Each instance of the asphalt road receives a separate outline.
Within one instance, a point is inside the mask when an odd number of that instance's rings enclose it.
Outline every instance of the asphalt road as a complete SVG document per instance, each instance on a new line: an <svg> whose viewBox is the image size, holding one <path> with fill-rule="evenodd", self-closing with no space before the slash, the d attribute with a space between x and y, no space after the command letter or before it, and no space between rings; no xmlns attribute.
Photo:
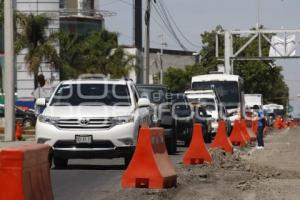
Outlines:
<svg viewBox="0 0 300 200"><path fill-rule="evenodd" d="M123 163L123 159L104 160L98 159L93 160L70 160L68 168L63 170L59 169L51 169L52 186L54 194L55 200L99 200L105 197L105 196L121 189L121 178L124 171ZM178 164L182 159L186 148L180 147L179 146L177 155L169 156L174 164Z"/></svg>

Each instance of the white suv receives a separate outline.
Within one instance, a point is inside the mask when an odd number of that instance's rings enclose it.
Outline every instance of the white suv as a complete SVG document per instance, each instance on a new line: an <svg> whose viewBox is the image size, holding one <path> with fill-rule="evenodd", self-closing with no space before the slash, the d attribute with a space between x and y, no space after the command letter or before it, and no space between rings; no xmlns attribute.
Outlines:
<svg viewBox="0 0 300 200"><path fill-rule="evenodd" d="M64 81L59 84L55 90L48 103L43 99L38 99L36 103L39 106L45 106L44 110L38 118L36 126L36 139L38 143L44 143L48 144L52 147L51 156L56 167L66 167L69 159L75 159L80 158L84 159L93 158L114 158L125 157L125 166L130 162L137 140L138 132L140 127L150 122L149 112L148 108L150 104L149 99L140 98L133 82L126 80L115 80L88 79L84 80L74 80Z"/></svg>

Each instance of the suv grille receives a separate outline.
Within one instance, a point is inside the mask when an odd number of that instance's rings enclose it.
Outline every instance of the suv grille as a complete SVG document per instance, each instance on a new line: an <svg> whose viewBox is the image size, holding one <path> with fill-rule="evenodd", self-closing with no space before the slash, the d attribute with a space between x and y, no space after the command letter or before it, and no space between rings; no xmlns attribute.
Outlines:
<svg viewBox="0 0 300 200"><path fill-rule="evenodd" d="M113 148L115 147L111 141L103 140L95 140L90 144L78 144L73 140L58 140L54 145L55 148Z"/></svg>
<svg viewBox="0 0 300 200"><path fill-rule="evenodd" d="M57 121L56 125L58 128L65 129L107 129L112 127L113 126L112 119L108 118L82 118L80 119L61 119Z"/></svg>

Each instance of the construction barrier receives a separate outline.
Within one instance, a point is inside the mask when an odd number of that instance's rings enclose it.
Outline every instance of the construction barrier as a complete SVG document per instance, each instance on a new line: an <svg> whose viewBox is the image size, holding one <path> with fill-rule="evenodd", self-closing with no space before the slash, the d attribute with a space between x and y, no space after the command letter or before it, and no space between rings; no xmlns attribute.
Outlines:
<svg viewBox="0 0 300 200"><path fill-rule="evenodd" d="M227 136L226 131L226 126L224 120L219 120L219 123L216 136L211 145L211 148L220 148L224 150L224 151L229 153L233 153L233 147L231 142Z"/></svg>
<svg viewBox="0 0 300 200"><path fill-rule="evenodd" d="M232 144L238 146L242 147L246 146L247 142L243 134L242 133L240 122L239 120L235 120L233 129L231 133L229 138Z"/></svg>
<svg viewBox="0 0 300 200"><path fill-rule="evenodd" d="M209 153L205 144L203 137L202 128L201 124L197 124L199 123L195 124L194 123L192 139L190 145L185 154L183 160L183 164L186 165L190 165L203 164L204 162L211 163L212 161L211 155Z"/></svg>
<svg viewBox="0 0 300 200"><path fill-rule="evenodd" d="M48 157L49 153L49 146L42 144L33 144L19 147L0 149L0 200L53 200L53 195L50 176L50 166Z"/></svg>
<svg viewBox="0 0 300 200"><path fill-rule="evenodd" d="M157 189L168 188L173 187L177 185L177 177L175 169L168 156L164 140L164 128L141 128L139 134L138 142L132 159L128 167L124 173L122 179L122 188L146 188Z"/></svg>
<svg viewBox="0 0 300 200"><path fill-rule="evenodd" d="M253 140L253 137L252 139L247 130L247 128L246 123L244 119L240 119L240 125L242 133L247 142L249 142ZM256 138L255 136L254 141Z"/></svg>

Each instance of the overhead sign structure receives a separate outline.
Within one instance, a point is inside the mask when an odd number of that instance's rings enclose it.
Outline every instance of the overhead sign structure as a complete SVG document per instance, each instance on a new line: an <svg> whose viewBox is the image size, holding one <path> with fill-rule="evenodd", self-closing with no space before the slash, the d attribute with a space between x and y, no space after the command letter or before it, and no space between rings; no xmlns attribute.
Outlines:
<svg viewBox="0 0 300 200"><path fill-rule="evenodd" d="M224 35L224 58L218 59L224 61L225 69L225 74L233 74L233 62L237 60L258 60L262 61L265 60L288 59L299 59L300 57L296 55L296 48L298 44L296 41L296 34L300 34L300 29L285 29L271 30L258 28L254 30L228 30L217 32L216 37L216 57L219 58L219 42L218 35ZM236 35L249 35L249 40L243 45L238 49L234 52L233 44L236 37L233 37ZM239 56L251 43L258 41L257 54L244 57ZM270 50L269 55L264 55L262 51L262 42L264 39L269 44L271 49ZM271 39L269 35L274 35ZM280 37L279 35L284 35L284 37Z"/></svg>
<svg viewBox="0 0 300 200"><path fill-rule="evenodd" d="M290 35L282 37L275 35L277 36L272 36L271 43L270 51L269 52L269 56L272 57L291 56L295 56L296 54L296 46L297 48L296 40L296 36L297 35L293 34L291 35Z"/></svg>

